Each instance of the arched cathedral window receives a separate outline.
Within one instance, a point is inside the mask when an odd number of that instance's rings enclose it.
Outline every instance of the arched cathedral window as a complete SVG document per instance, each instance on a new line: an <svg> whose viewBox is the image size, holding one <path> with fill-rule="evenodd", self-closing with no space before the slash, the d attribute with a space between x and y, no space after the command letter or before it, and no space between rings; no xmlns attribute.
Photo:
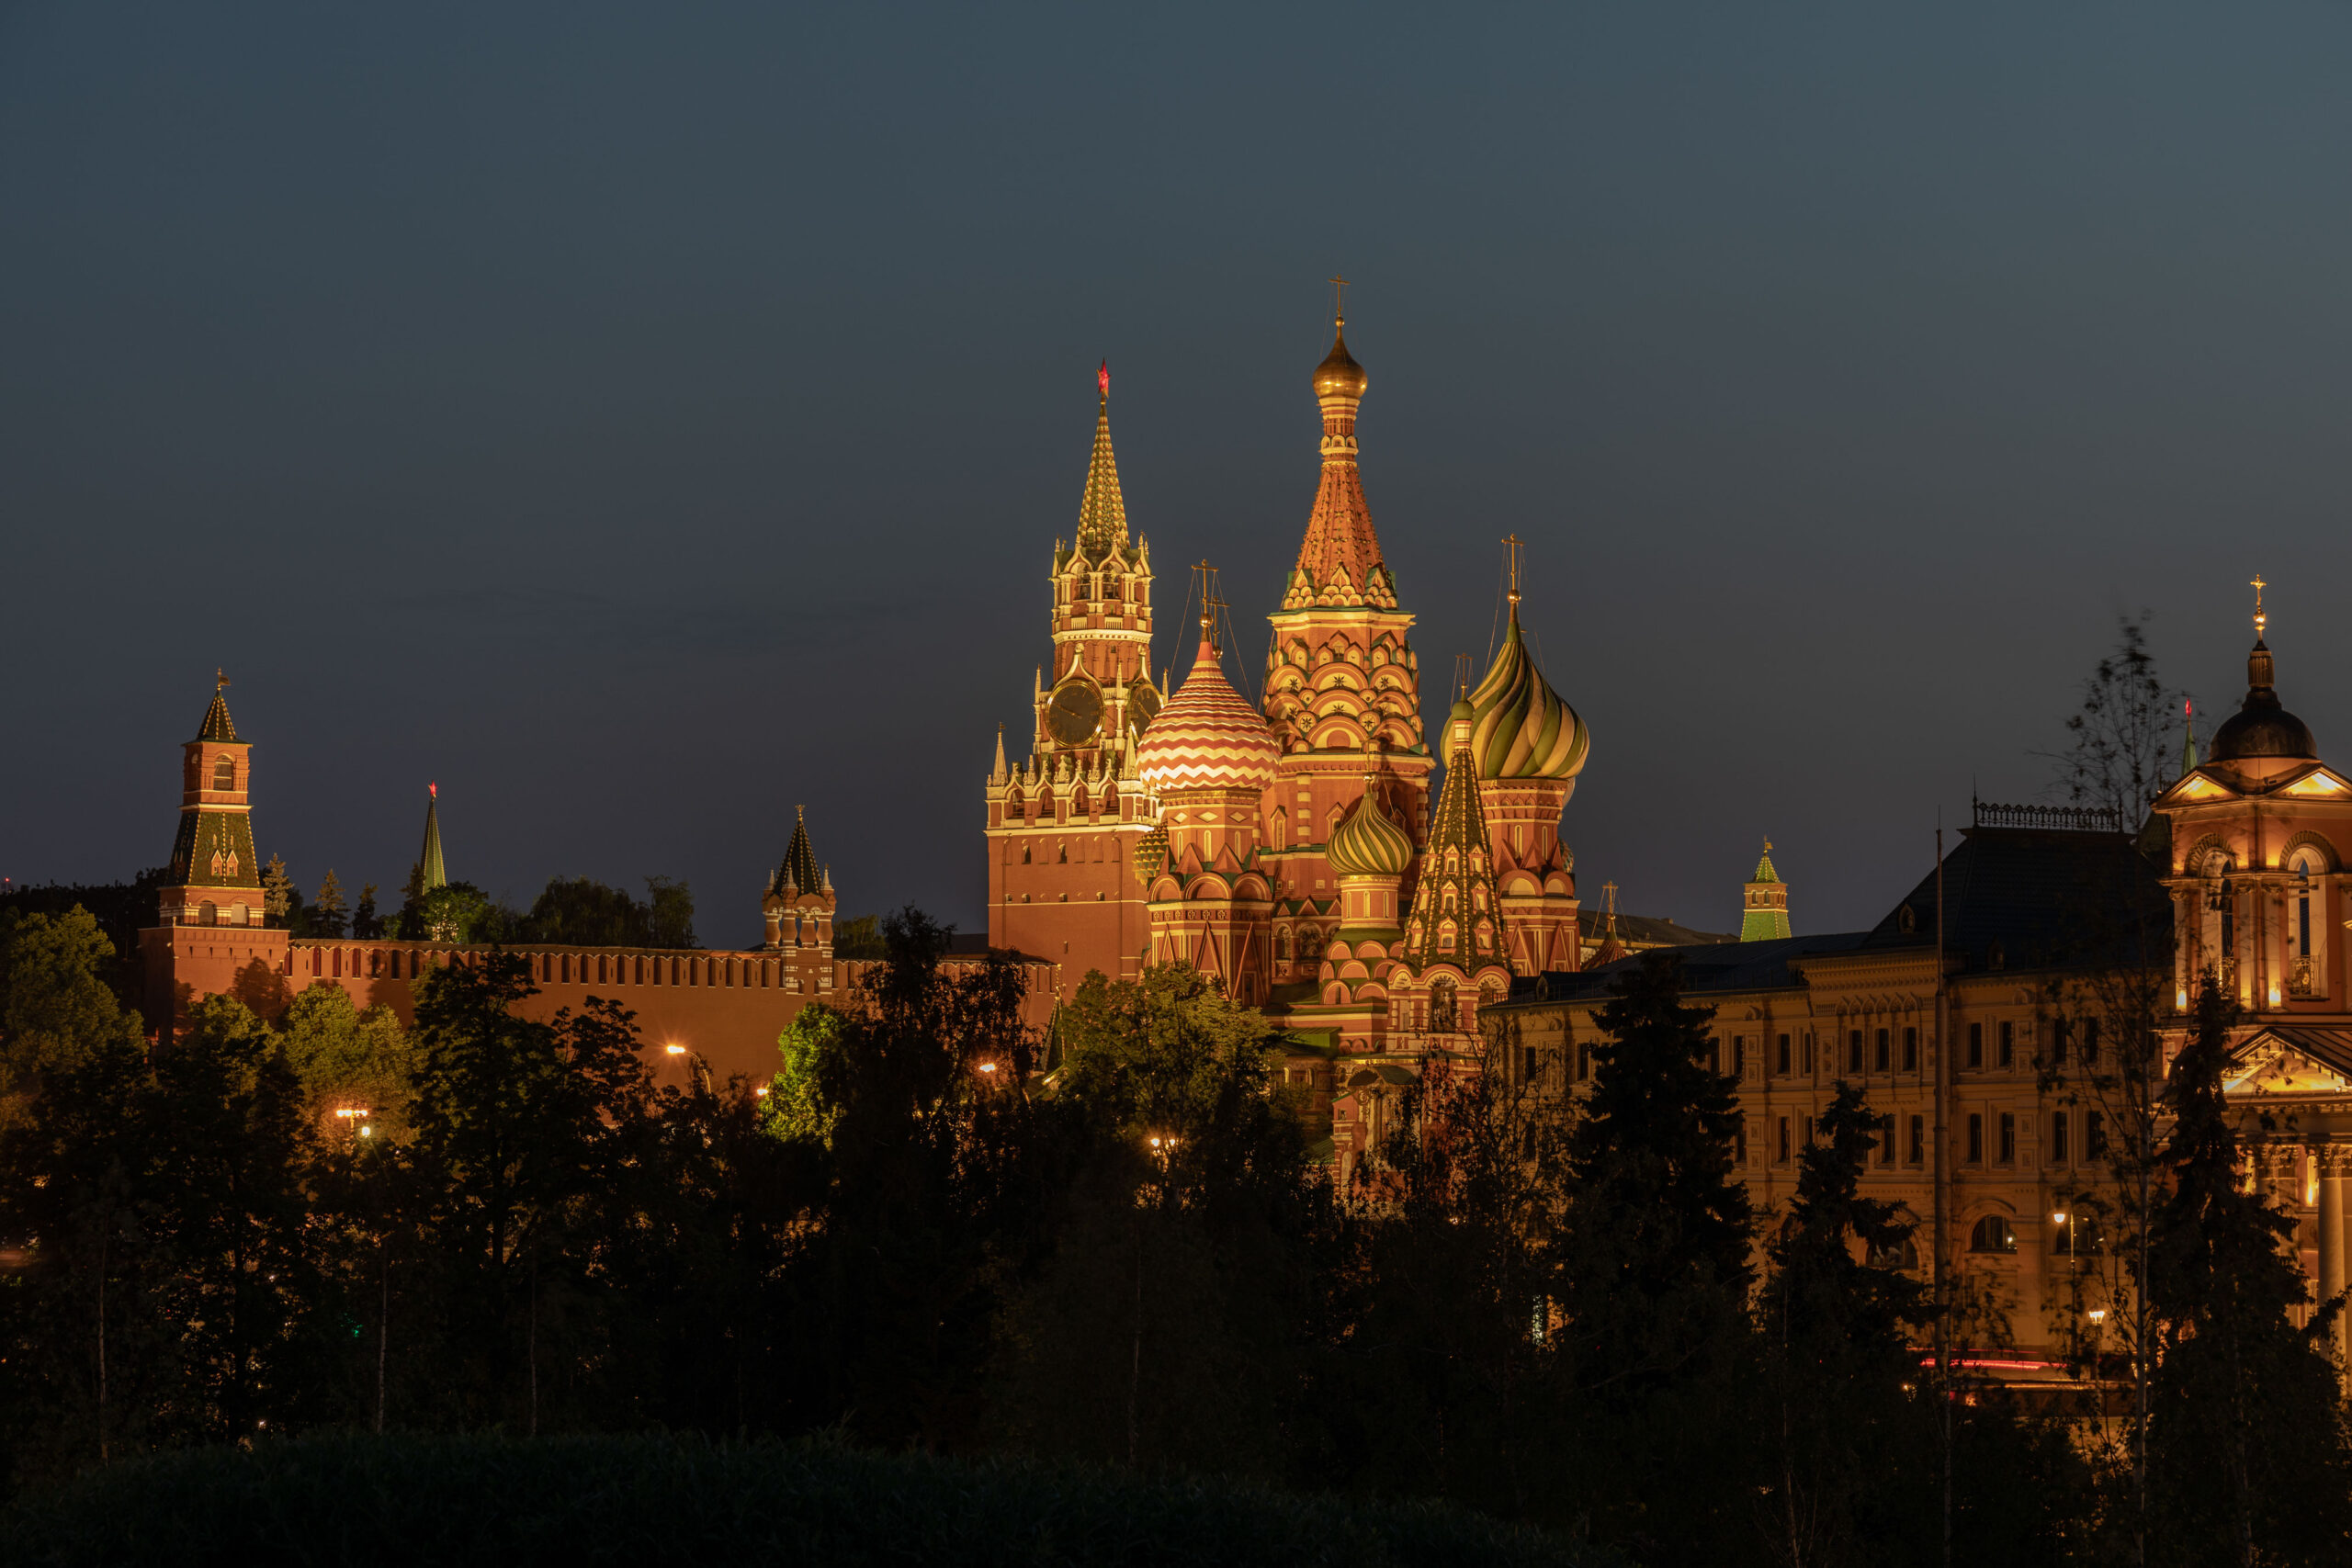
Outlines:
<svg viewBox="0 0 2352 1568"><path fill-rule="evenodd" d="M1450 978L1440 976L1431 983L1430 1008L1430 1027L1433 1032L1451 1032L1458 1027L1458 1008L1456 987Z"/></svg>
<svg viewBox="0 0 2352 1568"><path fill-rule="evenodd" d="M212 788L217 791L232 791L235 786L235 767L233 756L224 752L218 759L215 765Z"/></svg>

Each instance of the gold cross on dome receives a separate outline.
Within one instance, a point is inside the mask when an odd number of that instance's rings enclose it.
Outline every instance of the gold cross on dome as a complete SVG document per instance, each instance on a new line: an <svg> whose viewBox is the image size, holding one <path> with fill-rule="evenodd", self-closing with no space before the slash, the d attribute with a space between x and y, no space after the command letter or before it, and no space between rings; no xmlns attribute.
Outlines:
<svg viewBox="0 0 2352 1568"><path fill-rule="evenodd" d="M2267 626L2267 615L2264 610L2262 594L2264 590L2268 584L2257 574L2249 583L2256 591L2256 601L2254 622L2258 640L2262 637Z"/></svg>
<svg viewBox="0 0 2352 1568"><path fill-rule="evenodd" d="M1521 595L1520 583L1521 554L1524 542L1514 534L1501 540L1509 548L1509 600L1514 606L1520 603Z"/></svg>
<svg viewBox="0 0 2352 1568"><path fill-rule="evenodd" d="M1344 289L1349 281L1342 276L1336 276L1328 280L1335 287L1335 324L1344 325Z"/></svg>

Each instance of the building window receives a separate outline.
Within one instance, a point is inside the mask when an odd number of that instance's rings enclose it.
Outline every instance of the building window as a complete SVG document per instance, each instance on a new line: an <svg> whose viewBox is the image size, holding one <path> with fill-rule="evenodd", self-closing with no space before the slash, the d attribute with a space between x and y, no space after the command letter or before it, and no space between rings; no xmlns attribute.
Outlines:
<svg viewBox="0 0 2352 1568"><path fill-rule="evenodd" d="M1984 1150L1984 1119L1982 1113L1970 1113L1967 1118L1966 1128L1966 1159L1969 1164L1974 1165L1983 1163Z"/></svg>
<svg viewBox="0 0 2352 1568"><path fill-rule="evenodd" d="M2005 1021L1999 1024L1998 1042L1998 1066L2003 1068L2014 1066L2015 1026L2012 1021Z"/></svg>
<svg viewBox="0 0 2352 1568"><path fill-rule="evenodd" d="M1747 1118L1741 1117L1736 1122L1735 1127L1735 1163L1743 1167L1747 1163Z"/></svg>
<svg viewBox="0 0 2352 1568"><path fill-rule="evenodd" d="M1861 1030L1849 1031L1849 1072L1860 1073L1863 1067L1864 1033Z"/></svg>
<svg viewBox="0 0 2352 1568"><path fill-rule="evenodd" d="M2082 1021L2079 1056L2081 1065L2086 1068L2094 1067L2098 1063L2100 1046L2100 1023L2098 1018L2088 1018Z"/></svg>
<svg viewBox="0 0 2352 1568"><path fill-rule="evenodd" d="M231 754L223 753L216 761L212 789L221 792L233 791L235 781L234 759Z"/></svg>
<svg viewBox="0 0 2352 1568"><path fill-rule="evenodd" d="M1971 1251L1977 1253L2014 1253L2018 1249L2014 1229L2007 1218L1999 1215L1988 1215L1977 1222L1971 1234Z"/></svg>
<svg viewBox="0 0 2352 1568"><path fill-rule="evenodd" d="M1883 1072L1891 1069L1891 1031L1885 1028L1880 1028L1875 1032L1874 1049L1874 1064L1877 1070Z"/></svg>
<svg viewBox="0 0 2352 1568"><path fill-rule="evenodd" d="M1804 1033L1803 1043L1803 1073L1809 1077L1815 1074L1815 1035L1809 1031Z"/></svg>
<svg viewBox="0 0 2352 1568"><path fill-rule="evenodd" d="M1918 1064L1918 1032L1916 1026L1908 1026L1904 1029L1903 1048L1903 1070L1907 1071L1917 1071Z"/></svg>
<svg viewBox="0 0 2352 1568"><path fill-rule="evenodd" d="M1792 1036L1787 1032L1778 1034L1777 1052L1777 1072L1783 1077L1792 1072Z"/></svg>
<svg viewBox="0 0 2352 1568"><path fill-rule="evenodd" d="M1710 1037L1707 1049L1707 1060L1710 1072L1719 1074L1721 1070L1721 1041L1719 1037Z"/></svg>
<svg viewBox="0 0 2352 1568"><path fill-rule="evenodd" d="M1733 1047L1733 1077L1744 1077L1747 1038L1744 1034L1734 1037Z"/></svg>
<svg viewBox="0 0 2352 1568"><path fill-rule="evenodd" d="M2069 1158L2070 1115L2065 1110L2060 1110L2052 1113L2050 1164L2063 1166Z"/></svg>
<svg viewBox="0 0 2352 1568"><path fill-rule="evenodd" d="M2085 1150L2087 1157L2095 1160L2104 1157L2108 1145L2102 1114L2095 1110L2086 1112L2086 1125Z"/></svg>
<svg viewBox="0 0 2352 1568"><path fill-rule="evenodd" d="M2054 1221L2052 1229L2052 1250L2054 1256L2078 1258L2095 1255L2102 1248L2097 1216L2069 1209L2063 1223Z"/></svg>
<svg viewBox="0 0 2352 1568"><path fill-rule="evenodd" d="M1973 1022L1968 1026L1967 1066L1971 1068L1981 1068L1984 1064L1984 1051L1983 1026L1981 1022Z"/></svg>
<svg viewBox="0 0 2352 1568"><path fill-rule="evenodd" d="M1915 1113L1909 1118L1908 1135L1908 1164L1918 1166L1925 1164L1925 1117Z"/></svg>
<svg viewBox="0 0 2352 1568"><path fill-rule="evenodd" d="M1784 1115L1777 1119L1777 1152L1776 1164L1785 1166L1790 1163L1792 1152L1790 1119Z"/></svg>
<svg viewBox="0 0 2352 1568"><path fill-rule="evenodd" d="M1998 1115L1997 1130L1998 1141L1998 1162L2004 1165L2014 1163L2016 1149L2016 1119L2014 1113L2003 1112Z"/></svg>
<svg viewBox="0 0 2352 1568"><path fill-rule="evenodd" d="M1430 989L1430 1026L1433 1032L1449 1032L1456 1029L1458 1014L1455 985L1451 979L1442 976L1432 982Z"/></svg>
<svg viewBox="0 0 2352 1568"><path fill-rule="evenodd" d="M1878 1133L1879 1163L1883 1167L1892 1167L1896 1161L1896 1131L1894 1119L1892 1115L1880 1118Z"/></svg>
<svg viewBox="0 0 2352 1568"><path fill-rule="evenodd" d="M1576 1059L1576 1077L1580 1081L1589 1080L1591 1069L1591 1047L1589 1042L1579 1042L1577 1047Z"/></svg>

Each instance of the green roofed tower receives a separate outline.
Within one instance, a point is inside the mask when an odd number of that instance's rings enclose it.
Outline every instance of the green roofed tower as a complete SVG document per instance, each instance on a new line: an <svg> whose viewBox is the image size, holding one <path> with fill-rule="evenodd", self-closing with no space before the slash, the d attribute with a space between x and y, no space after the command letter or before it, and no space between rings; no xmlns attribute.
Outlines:
<svg viewBox="0 0 2352 1568"><path fill-rule="evenodd" d="M160 890L159 918L164 925L262 926L265 913L262 864L255 852L250 808L250 744L239 738L225 701L226 675L216 673L216 690L200 723L198 736L184 744L183 800L166 883Z"/></svg>
<svg viewBox="0 0 2352 1568"><path fill-rule="evenodd" d="M1740 936L1742 942L1784 939L1792 935L1787 911L1788 886L1781 880L1770 859L1771 845L1767 839L1752 880L1747 886Z"/></svg>

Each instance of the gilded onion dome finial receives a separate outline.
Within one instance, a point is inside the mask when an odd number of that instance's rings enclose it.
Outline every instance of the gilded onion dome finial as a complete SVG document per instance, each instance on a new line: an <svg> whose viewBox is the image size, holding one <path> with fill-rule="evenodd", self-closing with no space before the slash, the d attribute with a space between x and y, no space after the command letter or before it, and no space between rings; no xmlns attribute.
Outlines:
<svg viewBox="0 0 2352 1568"><path fill-rule="evenodd" d="M1334 344L1315 373L1314 385L1317 398L1340 398L1361 400L1368 381L1363 367L1349 354L1344 340L1344 288L1348 280L1337 276L1330 280L1335 287Z"/></svg>

